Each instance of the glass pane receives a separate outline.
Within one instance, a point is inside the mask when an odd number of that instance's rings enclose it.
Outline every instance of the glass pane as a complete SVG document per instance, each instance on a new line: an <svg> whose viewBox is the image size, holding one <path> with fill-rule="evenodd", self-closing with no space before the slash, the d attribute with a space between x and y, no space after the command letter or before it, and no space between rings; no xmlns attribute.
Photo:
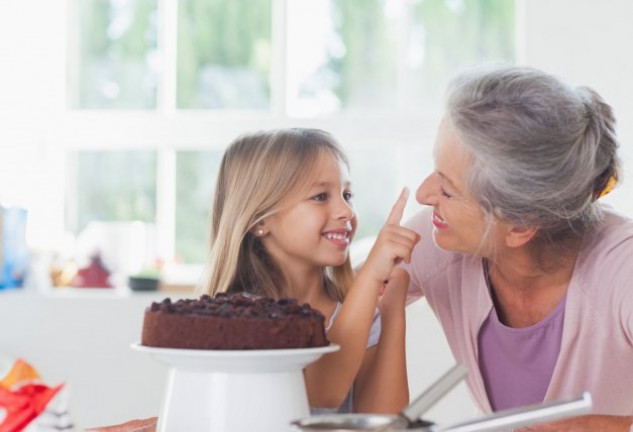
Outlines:
<svg viewBox="0 0 633 432"><path fill-rule="evenodd" d="M395 202L394 192L400 187L399 180L396 175L397 169L397 147L389 144L380 145L376 144L352 148L346 151L351 163L350 171L354 195L354 203L358 216L358 226L356 236L357 241L366 236L376 236L381 229L391 206L389 201L392 195ZM386 171L389 175L383 175Z"/></svg>
<svg viewBox="0 0 633 432"><path fill-rule="evenodd" d="M77 233L81 232L91 221L131 221L154 222L156 211L156 151L83 151L76 154L77 174L74 182L76 189L76 221L71 228Z"/></svg>
<svg viewBox="0 0 633 432"><path fill-rule="evenodd" d="M396 97L396 82L397 72L396 61L398 26L398 13L391 5L393 1L379 0L289 0L288 5L287 72L288 94L288 112L294 115L307 116L329 113L343 109L357 110L373 107L383 110L394 108Z"/></svg>
<svg viewBox="0 0 633 432"><path fill-rule="evenodd" d="M207 260L209 249L209 230L211 203L216 177L223 151L218 149L217 151L182 151L177 153L176 234L175 244L176 255L183 263L202 263Z"/></svg>
<svg viewBox="0 0 633 432"><path fill-rule="evenodd" d="M502 0L426 0L414 2L411 12L411 26L407 43L406 68L411 87L404 94L410 107L417 108L434 105L440 102L449 79L457 72L469 66L486 62L513 62L515 55L515 10L514 1Z"/></svg>
<svg viewBox="0 0 633 432"><path fill-rule="evenodd" d="M271 0L179 0L177 104L179 108L218 109L268 109L270 104L271 26Z"/></svg>
<svg viewBox="0 0 633 432"><path fill-rule="evenodd" d="M288 43L287 101L289 114L308 117L343 110L353 111L390 110L397 106L417 110L435 106L440 100L448 79L459 70L472 64L493 61L514 61L514 2L506 0L329 0L288 0Z"/></svg>
<svg viewBox="0 0 633 432"><path fill-rule="evenodd" d="M72 95L71 105L75 108L102 109L153 109L156 105L158 56L157 51L157 0L77 0L77 34L72 38L71 53L75 52L76 63L70 63L68 72Z"/></svg>

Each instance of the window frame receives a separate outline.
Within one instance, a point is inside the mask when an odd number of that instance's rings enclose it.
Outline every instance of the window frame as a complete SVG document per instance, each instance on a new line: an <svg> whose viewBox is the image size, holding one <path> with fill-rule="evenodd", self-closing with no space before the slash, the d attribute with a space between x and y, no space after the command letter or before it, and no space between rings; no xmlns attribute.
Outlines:
<svg viewBox="0 0 633 432"><path fill-rule="evenodd" d="M271 43L272 47L271 82L271 106L270 111L178 109L176 96L178 0L156 0L160 19L158 29L158 50L161 61L158 82L157 107L153 110L87 110L68 108L51 134L52 141L62 143L66 151L125 150L154 149L157 153L157 176L156 180L157 206L156 220L157 244L157 256L168 262L175 256L176 209L176 162L178 150L222 150L237 136L244 132L287 127L312 127L327 130L334 134L347 150L357 149L367 143L393 142L398 143L424 142L431 146L434 140L435 128L440 119L435 111L411 111L404 101L409 84L404 55L396 56L398 75L396 89L398 102L395 109L381 112L338 112L316 118L306 118L289 115L286 108L287 92L286 85L286 33L287 7L289 0L271 0ZM410 19L410 0L395 0L402 6L404 23ZM398 36L398 45L403 47L409 34L404 25ZM76 13L74 0L69 0L68 20L71 24ZM73 209L73 195L66 195L66 211ZM78 34L69 29L68 46ZM67 86L72 77L67 75L65 94L73 90ZM74 60L68 48L66 63ZM519 26L515 24L515 43L519 42L516 34ZM430 126L420 129L421 124Z"/></svg>

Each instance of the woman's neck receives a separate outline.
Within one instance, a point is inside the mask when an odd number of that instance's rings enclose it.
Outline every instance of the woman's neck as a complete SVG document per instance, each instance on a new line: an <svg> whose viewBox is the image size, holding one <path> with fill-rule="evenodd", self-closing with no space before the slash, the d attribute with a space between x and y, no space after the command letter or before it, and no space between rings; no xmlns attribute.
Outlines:
<svg viewBox="0 0 633 432"><path fill-rule="evenodd" d="M559 303L567 291L573 272L578 252L561 257L552 257L551 261L557 264L545 267L541 264L546 261L544 256L536 257L528 249L517 249L506 251L488 263L491 292L500 320L506 325L513 327L526 327L537 323L547 316Z"/></svg>

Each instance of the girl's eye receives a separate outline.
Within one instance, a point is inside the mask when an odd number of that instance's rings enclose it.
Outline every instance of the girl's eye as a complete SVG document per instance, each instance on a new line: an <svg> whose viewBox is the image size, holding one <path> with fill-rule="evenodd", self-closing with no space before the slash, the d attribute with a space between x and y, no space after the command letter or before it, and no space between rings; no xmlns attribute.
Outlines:
<svg viewBox="0 0 633 432"><path fill-rule="evenodd" d="M350 202L354 196L353 193L349 192L344 192L343 195L343 197L346 202Z"/></svg>
<svg viewBox="0 0 633 432"><path fill-rule="evenodd" d="M313 200L318 201L326 201L327 199L327 193L321 193L312 197Z"/></svg>

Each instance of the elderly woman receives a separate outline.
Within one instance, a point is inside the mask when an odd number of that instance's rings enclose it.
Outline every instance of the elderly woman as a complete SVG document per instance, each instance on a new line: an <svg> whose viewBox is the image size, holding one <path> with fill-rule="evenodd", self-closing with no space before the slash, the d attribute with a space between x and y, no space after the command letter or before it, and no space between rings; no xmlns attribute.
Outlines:
<svg viewBox="0 0 633 432"><path fill-rule="evenodd" d="M594 404L593 415L529 428L533 431L633 431L633 222L601 205L599 198L608 192L618 180L619 163L612 110L597 93L587 88L569 86L553 76L531 68L509 67L463 74L452 82L435 147L435 171L418 187L417 200L428 207L407 224L422 237L407 268L411 277L409 295L410 301L424 296L440 321L456 360L469 366L468 387L480 408L487 412L591 393Z"/></svg>

